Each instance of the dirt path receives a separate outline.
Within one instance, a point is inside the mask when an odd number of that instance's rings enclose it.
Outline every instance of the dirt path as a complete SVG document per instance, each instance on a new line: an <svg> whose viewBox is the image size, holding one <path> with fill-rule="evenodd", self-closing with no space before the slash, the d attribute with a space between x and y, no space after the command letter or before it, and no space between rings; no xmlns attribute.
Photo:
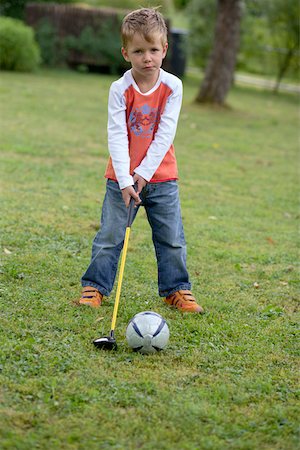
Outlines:
<svg viewBox="0 0 300 450"><path fill-rule="evenodd" d="M274 89L275 84L274 80L264 78L259 76L247 74L235 73L235 83L238 85L245 85L252 86L263 89L272 90ZM296 93L300 94L300 85L288 83L281 83L279 87L279 92L285 92ZM188 67L187 71L191 73L201 73L200 69L193 67Z"/></svg>

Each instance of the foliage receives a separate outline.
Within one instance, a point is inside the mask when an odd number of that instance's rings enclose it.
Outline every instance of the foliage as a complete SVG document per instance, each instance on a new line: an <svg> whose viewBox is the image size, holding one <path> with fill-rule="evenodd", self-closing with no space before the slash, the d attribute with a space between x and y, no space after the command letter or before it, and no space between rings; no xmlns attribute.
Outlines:
<svg viewBox="0 0 300 450"><path fill-rule="evenodd" d="M265 47L267 42L269 42L268 31L268 27L265 18L259 14L256 13L256 10L250 9L248 6L241 25L241 49L238 56L238 67L242 70L254 73L264 73L264 71L268 70L270 53L266 51Z"/></svg>
<svg viewBox="0 0 300 450"><path fill-rule="evenodd" d="M190 55L194 63L199 67L205 67L213 44L214 32L214 27L216 19L217 9L217 1L213 1L213 6L211 0L191 0L189 3L186 11L189 18L189 45Z"/></svg>
<svg viewBox="0 0 300 450"><path fill-rule="evenodd" d="M163 0L158 2L155 0L82 0L35 0L34 3L53 3L64 4L80 3L80 5L87 7L104 7L124 9L129 9L127 10L136 9L142 7L155 7L160 5L162 13L169 15L173 10L173 0ZM24 12L26 4L32 2L32 0L0 0L0 14L24 19ZM177 6L182 8L186 4L188 0L176 0Z"/></svg>
<svg viewBox="0 0 300 450"><path fill-rule="evenodd" d="M298 98L291 95L275 95L246 88L234 88L228 97L232 109L222 110L197 106L192 101L200 83L200 78L185 77L184 101L175 144L180 172L181 203L188 249L188 262L194 293L207 312L203 317L184 315L166 307L157 294L156 265L150 230L142 208L132 227L116 331L119 349L116 353L98 352L92 345L93 339L109 332L115 291L98 311L76 307L72 301L80 294L79 280L89 261L92 240L96 232L105 186L103 177L108 155L105 134L108 89L115 76L85 75L68 71L40 71L36 74L2 73L0 103L6 107L1 122L1 272L0 302L1 306L1 359L0 363L1 411L0 439L2 448L23 450L48 448L52 450L99 449L187 450L192 449L237 450L298 449L299 399L297 330L299 321L298 222L298 166ZM134 313L150 308L164 316L170 328L170 344L162 354L147 357L131 352L125 341L126 325Z"/></svg>
<svg viewBox="0 0 300 450"><path fill-rule="evenodd" d="M20 20L4 17L0 17L0 68L5 70L20 71L31 71L36 69L40 61L40 54L38 46L34 39L33 29L25 25Z"/></svg>
<svg viewBox="0 0 300 450"><path fill-rule="evenodd" d="M32 0L0 0L0 14L3 15L9 16L21 19L24 19L24 13L26 4L32 2ZM54 0L56 1L50 0L36 0L33 2L38 3L77 3L75 2L79 0Z"/></svg>
<svg viewBox="0 0 300 450"><path fill-rule="evenodd" d="M91 60L90 66L97 66L108 67L111 73L118 73L127 68L128 66L121 54L121 42L119 30L120 26L115 23L111 18L107 20L96 30L89 26L84 27L79 36L69 35L62 39L58 37L57 32L49 20L45 19L40 21L36 28L36 38L41 49L42 60L45 66L55 66L64 65L70 61L74 64L75 60L83 60L82 64L88 65ZM78 57L73 61L72 56L73 52L81 57Z"/></svg>
<svg viewBox="0 0 300 450"><path fill-rule="evenodd" d="M143 7L156 7L160 4L162 13L167 14L172 8L173 0L163 0L159 1L155 0L87 0L82 2L92 6L101 7L107 7L125 9L131 10L136 9Z"/></svg>
<svg viewBox="0 0 300 450"><path fill-rule="evenodd" d="M113 73L117 73L127 66L121 53L121 40L119 31L120 26L116 27L112 20L108 20L102 24L101 29L95 31L92 27L88 26L84 28L78 37L74 36L70 36L66 37L64 43L66 51L71 50L84 54L86 58L91 58L97 63L94 65L104 66L108 66L112 74Z"/></svg>
<svg viewBox="0 0 300 450"><path fill-rule="evenodd" d="M47 66L56 66L64 64L66 54L64 46L59 38L55 29L51 23L47 18L45 18L40 20L40 21L36 27L35 33L36 39L39 45L41 51L41 55L42 63Z"/></svg>
<svg viewBox="0 0 300 450"><path fill-rule="evenodd" d="M239 66L244 69L260 73L264 72L271 73L276 73L279 81L288 70L290 74L295 74L298 72L299 40L299 6L297 0L282 0L259 2L248 0L246 3L247 8L245 18L243 25L242 40L242 50L239 57Z"/></svg>
<svg viewBox="0 0 300 450"><path fill-rule="evenodd" d="M294 75L298 72L299 40L299 9L297 0L282 0L258 2L254 0L244 0L244 14L241 25L241 42L237 65L238 69L254 73L273 74L280 72L280 68L284 65L289 49L293 49L293 53L288 65L289 75ZM217 1L205 0L191 0L186 10L189 19L190 37L190 51L193 62L199 67L205 67L212 45L216 12Z"/></svg>
<svg viewBox="0 0 300 450"><path fill-rule="evenodd" d="M180 10L186 8L188 4L191 1L189 0L174 0L174 5L177 10Z"/></svg>
<svg viewBox="0 0 300 450"><path fill-rule="evenodd" d="M277 87L290 65L294 63L294 66L298 74L299 66L299 39L300 35L299 16L299 2L296 0L279 0L273 1L267 0L265 8L271 37L273 45L277 50L276 54L277 66Z"/></svg>

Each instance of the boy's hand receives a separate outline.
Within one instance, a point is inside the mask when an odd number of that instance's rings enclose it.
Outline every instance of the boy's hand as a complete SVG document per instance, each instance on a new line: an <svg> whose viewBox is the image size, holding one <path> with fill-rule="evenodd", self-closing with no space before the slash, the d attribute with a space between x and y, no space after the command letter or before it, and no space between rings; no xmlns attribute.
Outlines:
<svg viewBox="0 0 300 450"><path fill-rule="evenodd" d="M124 202L127 208L129 206L131 198L132 197L133 197L135 201L135 206L138 206L141 202L141 200L138 192L136 192L133 186L129 186L121 190Z"/></svg>
<svg viewBox="0 0 300 450"><path fill-rule="evenodd" d="M134 174L133 179L135 184L137 188L136 190L137 194L141 194L140 193L145 186L146 186L147 182L146 180L139 175L138 174Z"/></svg>

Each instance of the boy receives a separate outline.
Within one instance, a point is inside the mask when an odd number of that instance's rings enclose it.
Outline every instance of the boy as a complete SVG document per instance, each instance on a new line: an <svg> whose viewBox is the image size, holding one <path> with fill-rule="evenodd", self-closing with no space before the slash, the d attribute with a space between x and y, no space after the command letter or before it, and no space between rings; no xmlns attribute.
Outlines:
<svg viewBox="0 0 300 450"><path fill-rule="evenodd" d="M191 286L186 266L186 247L181 217L177 180L178 178L177 167L173 144L182 100L182 83L178 78L161 69L162 62L167 52L167 30L163 17L156 9L143 8L130 13L124 18L121 30L123 46L122 53L125 60L131 63L131 68L118 80L112 83L109 94L108 109L108 144L110 156L105 174L107 180L101 218L101 227L93 242L91 262L82 279L83 292L78 303L94 307L100 307L103 297L111 293L116 275L119 257L123 246L127 216L127 208L133 196L136 206L144 206L152 232L158 267L158 283L159 295L165 298L166 303L184 312L204 313L202 307L198 305L190 290Z"/></svg>

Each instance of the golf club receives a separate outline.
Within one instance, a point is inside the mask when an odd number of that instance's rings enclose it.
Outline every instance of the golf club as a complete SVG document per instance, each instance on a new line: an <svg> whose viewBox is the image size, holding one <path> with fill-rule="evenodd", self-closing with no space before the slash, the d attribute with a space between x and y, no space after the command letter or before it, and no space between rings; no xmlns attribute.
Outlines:
<svg viewBox="0 0 300 450"><path fill-rule="evenodd" d="M134 205L135 201L132 196L128 209L128 216L124 242L122 255L117 289L114 307L111 325L111 330L109 336L99 337L93 341L94 345L98 348L109 350L116 349L117 347L116 340L114 334L119 303L122 284L125 265L126 258L129 239L131 227L133 221L134 215Z"/></svg>

